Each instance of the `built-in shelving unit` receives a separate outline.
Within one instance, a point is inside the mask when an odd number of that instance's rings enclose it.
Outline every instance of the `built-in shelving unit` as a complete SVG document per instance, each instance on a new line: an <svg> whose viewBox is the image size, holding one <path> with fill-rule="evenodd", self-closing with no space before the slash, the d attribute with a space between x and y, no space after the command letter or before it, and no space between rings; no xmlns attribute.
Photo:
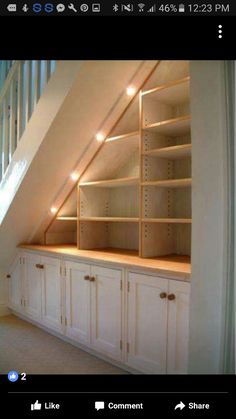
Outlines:
<svg viewBox="0 0 236 419"><path fill-rule="evenodd" d="M68 210L70 206L67 201L57 215L46 236L49 243L62 237L62 244L72 237L72 243L77 243L78 249L106 252L106 251L128 255L132 252L142 258L172 257L187 260L191 253L191 187L192 183L191 162L192 147L191 142L190 78L184 69L187 64L176 63L176 79L172 64L170 72L167 61L161 70L161 65L152 79L147 82L147 88L139 93L139 100L133 101L132 110L128 111L116 129L106 140L79 180L77 196L73 195L74 203L73 210Z"/></svg>

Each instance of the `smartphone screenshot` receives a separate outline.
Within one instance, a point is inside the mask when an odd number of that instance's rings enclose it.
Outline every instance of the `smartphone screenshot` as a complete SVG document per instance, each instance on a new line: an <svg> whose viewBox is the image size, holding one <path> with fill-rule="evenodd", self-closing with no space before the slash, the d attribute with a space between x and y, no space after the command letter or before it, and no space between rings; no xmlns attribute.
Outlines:
<svg viewBox="0 0 236 419"><path fill-rule="evenodd" d="M0 6L0 343L0 387L3 409L20 418L152 418L215 418L234 409L235 387L235 305L236 209L235 96L236 54L235 41L236 5L234 1L189 1L87 0L83 1L43 0L2 0Z"/></svg>

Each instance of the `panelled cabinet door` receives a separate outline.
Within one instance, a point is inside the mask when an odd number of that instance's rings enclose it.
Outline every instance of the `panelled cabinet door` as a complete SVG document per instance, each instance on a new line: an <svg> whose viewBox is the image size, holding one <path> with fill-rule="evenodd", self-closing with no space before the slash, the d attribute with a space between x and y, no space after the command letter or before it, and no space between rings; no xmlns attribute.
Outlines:
<svg viewBox="0 0 236 419"><path fill-rule="evenodd" d="M23 299L23 285L22 281L23 271L21 261L22 260L20 255L18 256L17 256L11 268L10 273L11 277L9 281L9 303L10 307L17 310L21 310L22 309Z"/></svg>
<svg viewBox="0 0 236 419"><path fill-rule="evenodd" d="M86 344L90 344L90 280L89 282L90 274L90 265L82 263L72 262L65 262L66 274L66 335L79 342Z"/></svg>
<svg viewBox="0 0 236 419"><path fill-rule="evenodd" d="M169 283L169 296L171 295L173 299L168 301L168 346L167 373L174 374L187 373L188 355L189 318L189 308L190 288L190 284L178 281L170 280Z"/></svg>
<svg viewBox="0 0 236 419"><path fill-rule="evenodd" d="M61 264L60 260L55 258L49 257L42 257L41 260L42 270L41 268L42 282L42 318L44 323L48 326L56 330L60 330L62 325L61 318L62 299L61 286L60 268Z"/></svg>
<svg viewBox="0 0 236 419"><path fill-rule="evenodd" d="M92 317L91 321L92 331L92 344L95 349L115 359L121 359L121 348L120 344L121 338L122 297L121 284L122 274L120 270L105 268L97 266L91 266L91 287Z"/></svg>
<svg viewBox="0 0 236 419"><path fill-rule="evenodd" d="M168 284L168 280L161 278L142 274L130 273L128 278L129 282L128 303L128 343L127 364L145 373L166 373L167 328L167 309L168 305L167 300Z"/></svg>
<svg viewBox="0 0 236 419"><path fill-rule="evenodd" d="M34 318L39 321L41 320L42 302L42 292L41 273L41 269L36 267L41 264L41 258L39 255L27 253L28 254L24 254L24 281L25 307L26 313Z"/></svg>

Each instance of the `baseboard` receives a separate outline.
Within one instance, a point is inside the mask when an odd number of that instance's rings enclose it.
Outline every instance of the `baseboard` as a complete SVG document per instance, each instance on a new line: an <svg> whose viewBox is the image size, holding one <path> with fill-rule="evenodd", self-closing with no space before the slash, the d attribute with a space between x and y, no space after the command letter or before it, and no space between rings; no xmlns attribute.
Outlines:
<svg viewBox="0 0 236 419"><path fill-rule="evenodd" d="M143 374L143 373L136 370L122 363L123 362L116 361L96 351L91 348L81 344L75 341L60 333L48 328L48 327L30 318L23 314L16 311L12 308L11 307L10 312L16 316L36 326L50 334L61 339L66 342L98 358L113 365L114 366L132 374Z"/></svg>
<svg viewBox="0 0 236 419"><path fill-rule="evenodd" d="M10 311L6 304L0 304L0 316L6 316L10 314Z"/></svg>

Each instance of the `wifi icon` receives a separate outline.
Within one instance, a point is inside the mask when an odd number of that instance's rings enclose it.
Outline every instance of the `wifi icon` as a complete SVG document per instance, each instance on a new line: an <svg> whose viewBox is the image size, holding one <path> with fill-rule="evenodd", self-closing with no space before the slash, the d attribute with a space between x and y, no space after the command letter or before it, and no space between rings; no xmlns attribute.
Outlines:
<svg viewBox="0 0 236 419"><path fill-rule="evenodd" d="M145 7L145 4L141 3L139 5L138 3L139 11L139 12L143 12Z"/></svg>

